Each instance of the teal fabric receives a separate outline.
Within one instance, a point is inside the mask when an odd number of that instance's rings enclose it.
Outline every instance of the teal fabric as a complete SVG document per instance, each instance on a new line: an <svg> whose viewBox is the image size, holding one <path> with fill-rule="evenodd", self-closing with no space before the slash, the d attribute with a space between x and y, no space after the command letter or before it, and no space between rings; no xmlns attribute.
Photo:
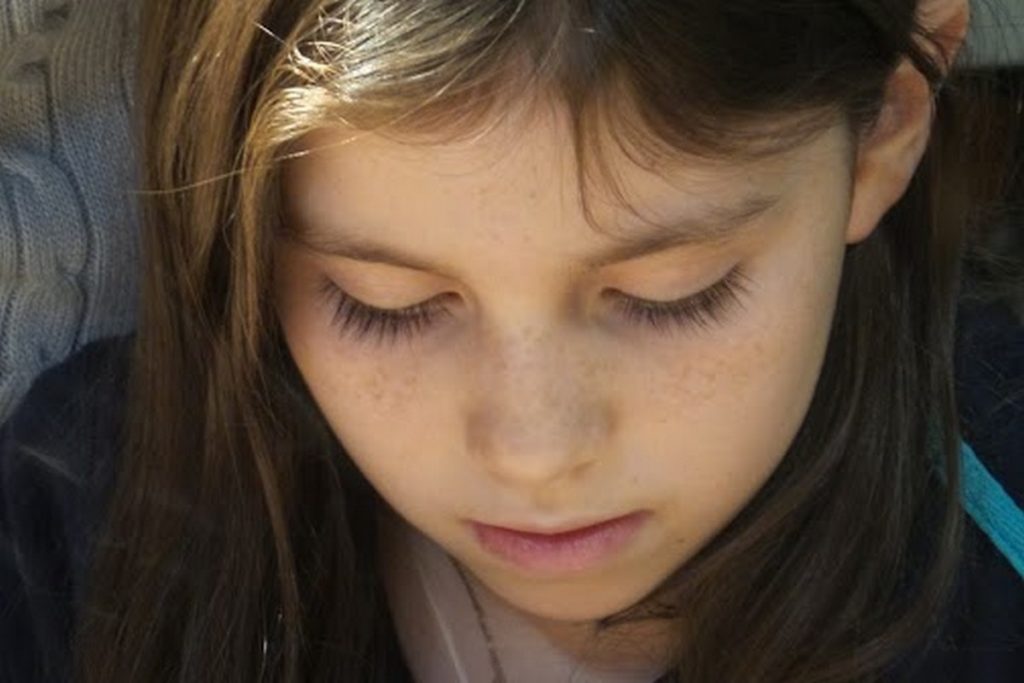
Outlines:
<svg viewBox="0 0 1024 683"><path fill-rule="evenodd" d="M1020 576L1024 579L1024 513L1011 497L985 467L969 444L961 440L962 485L962 499L966 511L999 551L1004 555Z"/></svg>

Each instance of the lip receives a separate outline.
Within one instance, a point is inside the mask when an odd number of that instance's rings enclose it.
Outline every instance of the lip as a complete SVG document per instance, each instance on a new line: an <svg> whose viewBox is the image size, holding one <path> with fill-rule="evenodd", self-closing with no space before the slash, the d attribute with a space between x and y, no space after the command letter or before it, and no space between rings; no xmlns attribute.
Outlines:
<svg viewBox="0 0 1024 683"><path fill-rule="evenodd" d="M478 541L483 548L497 557L531 573L560 574L586 571L607 561L626 548L643 526L650 515L648 511L637 511L619 517L577 528L546 532L508 528L472 521L471 525Z"/></svg>

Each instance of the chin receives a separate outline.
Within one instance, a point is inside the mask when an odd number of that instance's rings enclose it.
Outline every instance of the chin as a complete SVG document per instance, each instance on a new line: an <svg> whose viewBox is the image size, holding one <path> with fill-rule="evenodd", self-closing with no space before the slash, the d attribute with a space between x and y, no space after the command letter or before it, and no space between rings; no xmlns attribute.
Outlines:
<svg viewBox="0 0 1024 683"><path fill-rule="evenodd" d="M598 620L621 611L641 601L650 588L635 581L629 586L607 580L579 577L556 581L532 581L528 578L517 577L513 580L507 577L477 576L490 592L515 609L541 619L568 622L586 622Z"/></svg>

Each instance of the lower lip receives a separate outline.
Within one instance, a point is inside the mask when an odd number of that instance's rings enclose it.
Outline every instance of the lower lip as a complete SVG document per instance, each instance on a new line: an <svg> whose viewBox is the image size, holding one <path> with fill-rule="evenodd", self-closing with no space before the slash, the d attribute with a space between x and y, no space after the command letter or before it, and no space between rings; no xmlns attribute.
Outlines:
<svg viewBox="0 0 1024 683"><path fill-rule="evenodd" d="M637 534L649 516L647 512L637 512L596 525L578 530L556 534L541 534L516 531L473 522L472 526L479 542L486 550L522 569L537 573L557 573L582 572L601 564L623 550Z"/></svg>

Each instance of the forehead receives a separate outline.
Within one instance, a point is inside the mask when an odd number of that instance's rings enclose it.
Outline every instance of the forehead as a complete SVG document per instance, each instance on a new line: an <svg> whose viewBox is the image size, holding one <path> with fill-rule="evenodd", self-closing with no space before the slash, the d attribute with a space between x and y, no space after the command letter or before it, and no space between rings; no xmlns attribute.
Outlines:
<svg viewBox="0 0 1024 683"><path fill-rule="evenodd" d="M773 156L752 161L711 160L680 155L669 162L635 157L611 140L601 140L595 167L580 167L568 125L558 116L534 116L528 119L507 118L475 134L441 140L362 131L333 126L312 132L300 140L298 156L287 162L282 177L291 231L322 237L403 235L421 226L442 239L446 228L498 231L513 226L562 226L585 222L618 240L632 240L652 225L687 222L693 227L714 229L762 209L800 185L802 179L845 160L845 137L839 128L826 130L806 143ZM585 199L591 214L586 216L581 208Z"/></svg>
<svg viewBox="0 0 1024 683"><path fill-rule="evenodd" d="M359 182L359 178L378 173L392 173L398 179L425 181L452 188L485 191L495 185L508 189L555 189L550 182L557 180L560 190L571 191L571 186L586 184L595 198L649 198L661 193L703 196L716 189L733 190L737 184L804 167L815 153L823 151L820 140L834 130L828 129L793 148L756 160L704 158L678 151L656 153L624 140L605 127L591 133L578 150L572 126L558 110L531 109L529 113L511 113L477 130L454 137L403 134L387 130L363 131L339 125L325 126L304 136L297 142L297 157L286 165L285 174L290 181L301 179L300 186L313 187L339 179Z"/></svg>

